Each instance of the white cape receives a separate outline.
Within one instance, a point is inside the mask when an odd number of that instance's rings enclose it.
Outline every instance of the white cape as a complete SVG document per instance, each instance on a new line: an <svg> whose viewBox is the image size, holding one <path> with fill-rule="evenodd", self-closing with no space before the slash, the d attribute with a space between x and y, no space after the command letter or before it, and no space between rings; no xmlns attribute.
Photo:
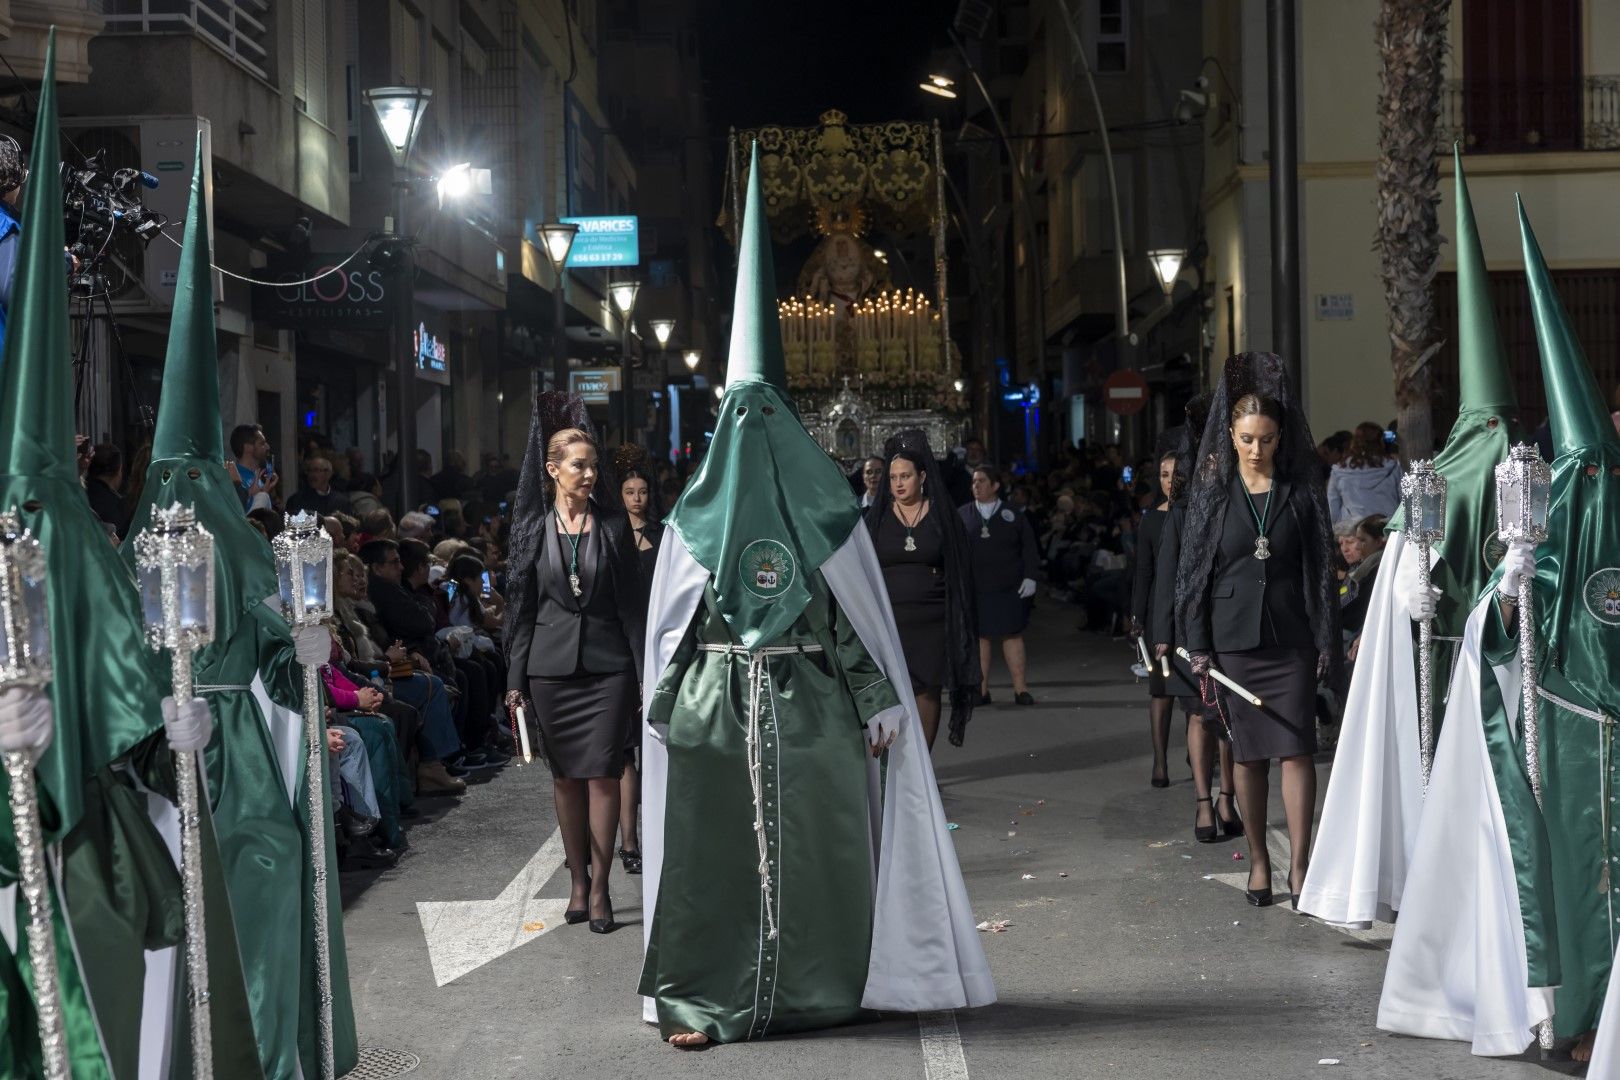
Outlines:
<svg viewBox="0 0 1620 1080"><path fill-rule="evenodd" d="M1492 589L1470 615L1450 692L1449 703L1397 921L1377 1019L1378 1028L1394 1033L1471 1042L1473 1054L1506 1057L1522 1053L1534 1039L1533 1028L1551 1015L1553 990L1528 987L1528 964L1513 857L1484 732L1480 689L1483 629L1495 601ZM1518 672L1512 668L1499 668L1494 672L1510 710L1518 699Z"/></svg>
<svg viewBox="0 0 1620 1080"><path fill-rule="evenodd" d="M1300 909L1331 923L1364 926L1375 920L1392 922L1404 887L1423 803L1418 732L1419 712L1411 621L1401 600L1402 558L1409 574L1421 564L1420 549L1398 533L1390 538L1374 583L1314 850L1300 900ZM1436 673L1435 696L1442 697L1444 673Z"/></svg>
<svg viewBox="0 0 1620 1080"><path fill-rule="evenodd" d="M878 763L869 766L869 787L876 862L872 948L862 1006L876 1010L918 1012L984 1006L997 999L943 811L885 587L867 529L858 525L838 551L819 568L835 599L901 701L899 708L872 721L899 734L890 750L885 797L880 798ZM665 531L651 590L643 676L644 708L691 623L710 576L672 529ZM644 950L651 935L662 869L668 757L661 733L644 724L642 734ZM643 1018L656 1023L654 1000L643 999Z"/></svg>

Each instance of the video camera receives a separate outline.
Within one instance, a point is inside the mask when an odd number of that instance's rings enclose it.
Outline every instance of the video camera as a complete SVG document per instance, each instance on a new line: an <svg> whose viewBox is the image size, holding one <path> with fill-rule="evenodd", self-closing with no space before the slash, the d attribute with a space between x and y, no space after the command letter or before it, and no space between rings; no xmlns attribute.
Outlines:
<svg viewBox="0 0 1620 1080"><path fill-rule="evenodd" d="M67 247L79 261L81 275L94 275L103 261L113 252L115 238L126 235L138 238L145 247L167 224L167 216L145 208L141 188L155 189L159 182L155 176L140 169L128 167L108 172L105 161L106 149L90 154L83 167L75 168L65 161L61 167Z"/></svg>

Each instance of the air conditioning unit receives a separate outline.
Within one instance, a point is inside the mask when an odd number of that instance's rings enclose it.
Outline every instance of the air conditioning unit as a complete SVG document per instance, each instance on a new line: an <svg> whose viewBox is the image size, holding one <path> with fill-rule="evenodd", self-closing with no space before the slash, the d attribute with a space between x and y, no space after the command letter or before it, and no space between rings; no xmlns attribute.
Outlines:
<svg viewBox="0 0 1620 1080"><path fill-rule="evenodd" d="M125 167L141 169L157 180L156 188L142 189L143 205L169 219L161 234L146 243L126 231L116 235L104 273L108 296L115 311L126 313L168 313L173 305L197 141L201 137L205 195L211 218L207 223L211 246L213 239L213 194L210 120L195 116L147 116L143 117L79 117L63 119L64 151L73 167L83 167L83 158L105 150L104 165L109 172ZM215 296L221 295L216 273Z"/></svg>

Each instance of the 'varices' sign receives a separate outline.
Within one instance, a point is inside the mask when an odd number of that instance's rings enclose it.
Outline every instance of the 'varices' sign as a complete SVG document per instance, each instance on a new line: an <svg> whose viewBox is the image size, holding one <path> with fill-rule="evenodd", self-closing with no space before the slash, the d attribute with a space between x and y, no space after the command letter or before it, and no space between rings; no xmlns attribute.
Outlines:
<svg viewBox="0 0 1620 1080"><path fill-rule="evenodd" d="M385 329L389 326L391 281L387 275L366 265L364 259L356 259L341 268L337 268L346 256L314 256L309 263L310 269L288 285L252 285L253 314L256 320L281 328L329 327L347 329Z"/></svg>
<svg viewBox="0 0 1620 1080"><path fill-rule="evenodd" d="M593 217L563 217L561 222L578 225L578 231L565 264L569 267L591 267L634 266L639 265L639 237L638 218L634 216L597 216Z"/></svg>

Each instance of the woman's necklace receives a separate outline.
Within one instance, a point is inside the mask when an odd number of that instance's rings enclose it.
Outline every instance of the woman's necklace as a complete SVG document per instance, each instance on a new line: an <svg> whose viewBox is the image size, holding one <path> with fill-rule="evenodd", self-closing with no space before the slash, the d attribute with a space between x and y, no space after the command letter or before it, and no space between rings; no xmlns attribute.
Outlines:
<svg viewBox="0 0 1620 1080"><path fill-rule="evenodd" d="M908 522L902 510L902 505L898 501L895 505L896 513L907 531L904 546L905 552L916 552L917 546L913 534L913 530L919 522L923 512L923 505L919 502L916 515Z"/></svg>
<svg viewBox="0 0 1620 1080"><path fill-rule="evenodd" d="M1266 533L1271 498L1274 487L1268 488L1263 512L1256 508L1255 503L1246 483L1243 486L1248 506L1255 519L1258 532L1253 558L1262 561L1271 558L1270 543Z"/></svg>
<svg viewBox="0 0 1620 1080"><path fill-rule="evenodd" d="M581 579L579 573L579 546L585 527L589 520L589 509L582 518L578 532L569 532L565 518L565 512L559 504L557 509L559 523L570 544L571 550L569 569L569 584L573 595L577 598L582 597Z"/></svg>

